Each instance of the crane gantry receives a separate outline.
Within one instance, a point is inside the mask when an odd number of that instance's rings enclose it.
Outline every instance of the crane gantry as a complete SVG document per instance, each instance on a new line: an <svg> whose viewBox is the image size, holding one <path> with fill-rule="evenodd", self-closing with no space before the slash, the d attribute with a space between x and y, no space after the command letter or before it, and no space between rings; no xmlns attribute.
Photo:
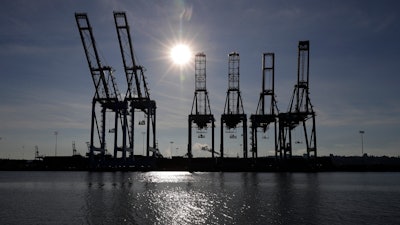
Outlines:
<svg viewBox="0 0 400 225"><path fill-rule="evenodd" d="M279 111L278 111L275 93L275 53L263 53L262 62L262 89L257 107L256 114L252 114L250 117L251 125L251 150L253 158L258 158L258 137L257 132L259 128L261 128L261 132L266 133L269 128L270 130L270 125L273 124L274 133L274 137L275 153L277 157L279 151L278 147L277 132L277 119Z"/></svg>
<svg viewBox="0 0 400 225"><path fill-rule="evenodd" d="M315 118L315 112L309 96L309 60L310 54L309 41L299 41L298 48L298 62L297 83L294 88L288 111L285 113L279 113L279 158L292 158L292 132L297 126L302 125L303 127L306 146L306 150L307 158L311 158L315 159L317 156L316 129Z"/></svg>
<svg viewBox="0 0 400 225"><path fill-rule="evenodd" d="M242 125L242 142L243 158L247 158L247 115L245 114L240 90L240 60L239 53L235 52L231 52L228 57L228 87L224 110L224 112L221 116L221 132L220 149L221 153L220 157L223 158L224 156L224 128L226 128L225 132L231 133L230 138L235 139L237 138L235 134L237 128L240 122Z"/></svg>
<svg viewBox="0 0 400 225"><path fill-rule="evenodd" d="M130 112L126 113L130 118L130 124L126 130L128 131L130 149L133 149L134 143L134 119L136 110L143 112L147 118L147 127L146 131L147 136L146 141L146 156L149 156L151 151L155 154L160 154L156 149L156 102L150 99L150 95L146 80L144 73L144 67L136 63L130 30L125 12L114 12L114 19L118 37L121 54L128 86L124 101L129 104ZM150 137L150 131L152 135L152 147L149 147Z"/></svg>
<svg viewBox="0 0 400 225"><path fill-rule="evenodd" d="M191 112L188 117L188 150L187 154L188 158L193 158L192 149L192 129L194 124L196 129L197 127L198 138L205 138L205 133L207 132L207 128L211 127L211 149L207 148L207 151L211 151L211 157L214 158L216 153L214 146L214 141L215 120L214 116L211 111L210 103L208 93L206 86L206 55L203 53L197 53L195 56L195 88L194 97L192 105Z"/></svg>

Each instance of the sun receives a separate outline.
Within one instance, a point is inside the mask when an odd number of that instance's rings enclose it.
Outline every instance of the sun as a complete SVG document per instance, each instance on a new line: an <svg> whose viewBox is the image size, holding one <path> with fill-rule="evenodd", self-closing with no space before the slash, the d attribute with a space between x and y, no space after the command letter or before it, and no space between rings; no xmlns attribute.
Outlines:
<svg viewBox="0 0 400 225"><path fill-rule="evenodd" d="M182 44L177 44L171 49L170 54L172 61L176 64L182 66L186 64L190 61L191 57L191 51L188 45Z"/></svg>

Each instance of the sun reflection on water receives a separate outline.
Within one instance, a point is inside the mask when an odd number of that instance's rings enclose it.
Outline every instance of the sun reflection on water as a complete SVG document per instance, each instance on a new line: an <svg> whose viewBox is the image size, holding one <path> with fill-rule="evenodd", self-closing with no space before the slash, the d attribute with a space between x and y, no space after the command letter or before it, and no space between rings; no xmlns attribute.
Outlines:
<svg viewBox="0 0 400 225"><path fill-rule="evenodd" d="M149 184L144 192L138 194L138 201L147 200L147 203L141 205L141 210L145 210L147 213L143 215L146 219L153 218L155 224L207 224L207 218L212 217L213 209L215 201L209 196L199 188L193 187L197 185L193 174L186 172L151 172L143 174L141 178L142 181Z"/></svg>
<svg viewBox="0 0 400 225"><path fill-rule="evenodd" d="M190 172L183 172L179 171L175 172L176 171L172 172L151 172L143 173L141 177L141 181L143 182L160 183L177 183L188 182L193 181L194 178Z"/></svg>

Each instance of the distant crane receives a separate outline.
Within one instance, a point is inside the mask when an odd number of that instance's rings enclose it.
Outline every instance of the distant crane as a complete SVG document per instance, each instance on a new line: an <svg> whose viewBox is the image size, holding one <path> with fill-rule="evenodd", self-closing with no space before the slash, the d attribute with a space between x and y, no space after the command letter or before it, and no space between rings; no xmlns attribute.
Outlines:
<svg viewBox="0 0 400 225"><path fill-rule="evenodd" d="M73 155L72 153L73 156L78 155L75 142L74 140L72 143L72 147Z"/></svg>
<svg viewBox="0 0 400 225"><path fill-rule="evenodd" d="M39 154L39 149L37 145L35 145L35 160L43 160L44 156Z"/></svg>

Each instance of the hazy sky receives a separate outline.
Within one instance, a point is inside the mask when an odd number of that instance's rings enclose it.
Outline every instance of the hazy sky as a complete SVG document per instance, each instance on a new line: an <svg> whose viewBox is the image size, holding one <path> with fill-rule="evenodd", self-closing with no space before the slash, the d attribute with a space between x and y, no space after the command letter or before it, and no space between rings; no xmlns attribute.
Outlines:
<svg viewBox="0 0 400 225"><path fill-rule="evenodd" d="M263 52L275 52L276 93L280 112L286 112L297 76L297 41L310 40L310 97L317 114L317 143L319 155L361 155L361 138L359 131L364 130L364 151L370 154L398 156L400 152L400 73L400 26L399 1L338 1L318 1L276 0L242 1L238 0L214 1L184 1L180 0L162 1L61 1L47 0L31 1L5 0L0 5L0 66L1 70L0 95L0 158L33 158L35 144L43 155L54 155L56 141L54 132L58 130L58 155L71 155L73 140L82 155L87 151L86 143L90 136L91 101L94 90L74 16L74 12L87 12L104 64L114 67L121 92L126 88L121 58L113 18L113 10L126 11L132 33L136 57L140 64L145 66L151 97L157 101L157 137L159 148L164 155L169 156L171 147L175 154L185 155L188 141L187 117L190 112L194 93L194 62L183 68L173 65L169 56L169 49L175 44L181 42L189 44L193 52L204 52L207 56L207 83L212 111L216 119L216 150L219 151L220 116L223 111L228 83L228 53L235 51L240 54L240 84L245 112L249 117L256 109L261 89L261 57ZM273 133L268 133L259 150L259 156L273 155L271 144ZM241 142L237 140L227 140L225 152L230 156L242 155L238 147ZM141 154L143 127L137 127L136 148ZM210 139L198 139L194 130L194 145L211 144ZM295 146L294 154L304 154L304 145ZM299 128L294 134L294 141L301 140L302 135ZM195 150L194 156L205 155Z"/></svg>

